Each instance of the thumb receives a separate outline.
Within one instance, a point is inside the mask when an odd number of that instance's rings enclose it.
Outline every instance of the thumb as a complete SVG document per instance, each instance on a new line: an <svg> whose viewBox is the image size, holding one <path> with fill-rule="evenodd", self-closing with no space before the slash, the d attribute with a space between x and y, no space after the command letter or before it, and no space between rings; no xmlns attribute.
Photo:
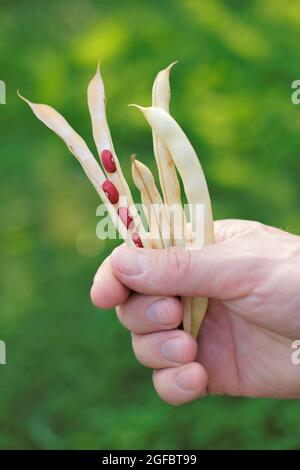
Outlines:
<svg viewBox="0 0 300 470"><path fill-rule="evenodd" d="M244 295L250 268L248 260L253 258L246 257L245 262L241 264L240 255L236 250L232 251L226 242L221 242L216 244L208 245L200 250L188 250L183 248L173 247L162 250L151 250L130 248L123 246L116 248L111 255L111 265L114 275L125 285L136 292L153 295L186 296L201 296L217 298L225 300Z"/></svg>

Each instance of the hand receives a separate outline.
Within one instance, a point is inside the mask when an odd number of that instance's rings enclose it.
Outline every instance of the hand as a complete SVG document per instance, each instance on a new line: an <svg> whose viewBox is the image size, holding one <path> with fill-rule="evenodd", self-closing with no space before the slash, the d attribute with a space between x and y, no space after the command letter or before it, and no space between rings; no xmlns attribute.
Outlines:
<svg viewBox="0 0 300 470"><path fill-rule="evenodd" d="M115 249L98 270L90 293L95 306L106 308L117 306L117 314L121 323L131 331L134 352L140 362L154 370L153 377L154 387L163 400L172 404L181 404L207 394L225 394L235 396L289 398L300 397L300 366L292 364L292 341L300 338L300 237L254 222L235 220L224 220L215 223L216 243L197 251L174 248L163 250L151 250L133 249L122 246ZM183 313L181 303L177 296L205 296L211 299L197 342L188 334L178 328L182 321Z"/></svg>

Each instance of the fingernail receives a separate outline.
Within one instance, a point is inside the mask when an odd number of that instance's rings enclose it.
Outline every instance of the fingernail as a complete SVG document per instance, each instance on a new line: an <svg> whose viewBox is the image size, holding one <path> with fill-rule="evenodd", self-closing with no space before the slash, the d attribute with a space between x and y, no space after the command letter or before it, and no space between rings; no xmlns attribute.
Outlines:
<svg viewBox="0 0 300 470"><path fill-rule="evenodd" d="M143 250L139 249L130 249L125 247L121 247L116 250L112 253L112 257L113 261L117 266L120 272L126 275L139 275L146 271L147 265L147 257Z"/></svg>
<svg viewBox="0 0 300 470"><path fill-rule="evenodd" d="M146 314L149 320L153 323L159 325L167 325L171 323L171 318L169 305L168 301L164 299L159 299L161 300L156 301L147 307L146 312Z"/></svg>
<svg viewBox="0 0 300 470"><path fill-rule="evenodd" d="M177 383L178 387L185 391L191 391L196 390L195 385L194 387L194 382L192 379L190 372L188 368L185 369L178 373L175 379L176 383Z"/></svg>
<svg viewBox="0 0 300 470"><path fill-rule="evenodd" d="M176 337L166 341L166 342L161 345L161 354L168 360L175 363L182 363L184 355L183 353L183 349L185 341L180 337Z"/></svg>

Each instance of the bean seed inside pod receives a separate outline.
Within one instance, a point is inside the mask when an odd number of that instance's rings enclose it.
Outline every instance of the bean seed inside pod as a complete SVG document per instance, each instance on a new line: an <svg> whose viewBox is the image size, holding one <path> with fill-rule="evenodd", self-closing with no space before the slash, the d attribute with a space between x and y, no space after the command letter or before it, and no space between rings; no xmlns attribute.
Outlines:
<svg viewBox="0 0 300 470"><path fill-rule="evenodd" d="M109 200L112 204L116 204L119 200L119 194L117 189L114 184L110 181L109 180L105 180L102 185L102 188Z"/></svg>
<svg viewBox="0 0 300 470"><path fill-rule="evenodd" d="M129 211L126 207L119 207L117 212L124 225L127 227L125 228L130 228L131 225L132 227L133 222L133 218Z"/></svg>
<svg viewBox="0 0 300 470"><path fill-rule="evenodd" d="M104 167L107 172L112 173L116 172L116 165L112 154L110 150L103 150L101 154L101 160Z"/></svg>
<svg viewBox="0 0 300 470"><path fill-rule="evenodd" d="M132 239L134 243L137 246L135 247L143 248L143 245L140 237L138 233L136 232L132 234Z"/></svg>

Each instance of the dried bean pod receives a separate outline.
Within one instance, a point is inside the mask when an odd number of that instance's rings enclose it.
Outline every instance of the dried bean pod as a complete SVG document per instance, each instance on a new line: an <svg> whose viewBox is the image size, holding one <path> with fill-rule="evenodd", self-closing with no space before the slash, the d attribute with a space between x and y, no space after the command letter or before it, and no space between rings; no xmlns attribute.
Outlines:
<svg viewBox="0 0 300 470"><path fill-rule="evenodd" d="M214 239L213 221L210 197L204 173L195 151L192 146L187 137L176 121L165 111L156 107L145 108L138 106L145 116L149 123L153 131L161 140L171 154L183 182L186 195L190 208L204 206L204 227L197 225L198 221L193 211L190 211L191 226L193 233L198 233L203 229L203 244L213 243ZM206 298L195 298L192 302L191 334L196 337L205 314L208 302ZM193 243L192 244L194 248L202 248L203 245ZM192 313L197 311L197 316Z"/></svg>
<svg viewBox="0 0 300 470"><path fill-rule="evenodd" d="M25 101L29 105L36 117L59 136L65 143L71 152L80 163L83 169L99 195L106 207L114 224L117 228L124 241L130 246L135 246L124 225L118 223L116 209L102 190L102 185L105 181L105 176L98 163L89 149L87 145L81 137L70 125L63 116L50 106L43 104L32 103L18 93L19 97Z"/></svg>
<svg viewBox="0 0 300 470"><path fill-rule="evenodd" d="M96 73L89 83L87 96L92 125L93 134L98 153L101 158L104 167L108 178L114 184L118 191L121 198L127 198L123 204L130 208L131 213L133 220L133 226L128 229L131 231L137 231L140 235L143 241L143 246L151 248L150 244L147 238L147 235L134 204L130 190L122 171L118 158L115 151L106 115L106 101L104 84L101 76L99 64ZM102 158L103 152L109 150L113 159L114 166L108 154L104 154L104 159ZM109 171L113 169L115 171Z"/></svg>

